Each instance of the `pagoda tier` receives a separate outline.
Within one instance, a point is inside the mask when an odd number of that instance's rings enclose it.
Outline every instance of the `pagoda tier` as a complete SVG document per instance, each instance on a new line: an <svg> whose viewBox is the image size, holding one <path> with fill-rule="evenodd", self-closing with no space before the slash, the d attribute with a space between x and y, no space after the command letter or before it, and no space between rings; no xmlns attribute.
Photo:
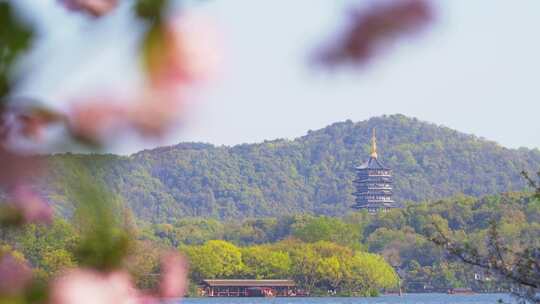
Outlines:
<svg viewBox="0 0 540 304"><path fill-rule="evenodd" d="M357 190L353 193L356 198L353 208L358 209L365 209L372 213L381 211L385 212L393 208L398 208L402 207L392 199L393 192L392 185L393 183L392 170L384 166L378 159L375 134L373 134L372 141L371 155L367 162L362 165L355 168L356 172L356 179L353 181Z"/></svg>

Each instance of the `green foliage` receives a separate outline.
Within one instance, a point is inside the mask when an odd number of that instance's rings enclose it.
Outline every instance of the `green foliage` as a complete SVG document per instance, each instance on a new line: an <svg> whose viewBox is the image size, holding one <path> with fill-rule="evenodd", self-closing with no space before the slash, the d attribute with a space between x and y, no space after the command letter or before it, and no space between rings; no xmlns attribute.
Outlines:
<svg viewBox="0 0 540 304"><path fill-rule="evenodd" d="M23 254L12 247L13 246L7 245L0 245L0 258L4 256L5 255L9 255L14 258L17 262L22 263L26 262L26 260Z"/></svg>
<svg viewBox="0 0 540 304"><path fill-rule="evenodd" d="M197 281L204 279L221 278L229 278L242 273L244 266L241 256L241 252L239 248L229 242L217 240L207 241L204 245L184 246L181 250L187 255L190 261L192 278Z"/></svg>
<svg viewBox="0 0 540 304"><path fill-rule="evenodd" d="M64 249L57 249L53 250L44 252L41 262L43 266L43 270L50 275L55 275L60 271L65 269L72 268L76 265L73 255L68 251Z"/></svg>
<svg viewBox="0 0 540 304"><path fill-rule="evenodd" d="M191 277L195 282L210 278L240 278L277 279L292 278L304 289L317 293L323 293L330 289L349 294L355 293L367 295L372 295L377 293L379 289L395 287L397 280L397 276L393 269L381 256L352 250L334 243L321 241L313 243L306 243L294 240L287 240L277 243L239 248L230 243L222 241L209 241L203 245L182 246L181 250L188 256L191 264Z"/></svg>
<svg viewBox="0 0 540 304"><path fill-rule="evenodd" d="M213 239L220 239L223 233L223 225L219 222L215 220L211 219L206 220L204 219L180 219L174 226L174 234L175 238L179 243L188 244L201 244L208 240ZM178 246L178 244L173 243L173 245Z"/></svg>
<svg viewBox="0 0 540 304"><path fill-rule="evenodd" d="M397 275L392 267L379 255L362 252L357 252L351 261L351 267L353 275L353 283L363 286L363 290L368 293L364 295L374 295L382 288L393 288L397 287L398 279Z"/></svg>
<svg viewBox="0 0 540 304"><path fill-rule="evenodd" d="M340 219L323 216L292 216L220 222L214 219L184 218L171 223L147 224L139 221L141 233L131 250L122 249L124 254L131 253L126 264L140 288L153 289L158 281L159 259L162 249L178 246L191 260L191 278L194 283L206 278L248 278L269 279L292 278L303 288L315 294L325 294L330 289L341 295L375 295L382 290L395 290L396 278L393 268L400 269L402 285L408 291L443 291L453 287L470 287L480 291L496 290L499 286L493 281L475 279L474 272L483 273L446 257L442 250L425 237L431 230L433 223L437 223L449 235L484 250L481 246L486 237L489 221L494 220L501 222L501 235L508 246L519 248L539 245L540 233L538 200L526 194L509 193L502 195L490 196L479 199L463 196L427 203L407 205L405 209L368 216L365 212L350 213ZM59 269L75 265L114 265L102 261L115 261L115 256L93 260L79 254L80 247L95 240L80 236L87 224L105 222L112 232L103 239L115 246L115 231L121 230L121 212L106 208L105 219L82 218L78 214L93 214L95 206L83 213L84 208L73 213L71 222L58 219L50 226L29 225L22 231L15 233L4 230L2 240L32 265L37 276L44 279ZM97 257L107 256L107 251L94 251ZM111 207L120 204L113 200L105 199ZM95 194L86 197L102 197ZM100 250L100 245L91 245Z"/></svg>
<svg viewBox="0 0 540 304"><path fill-rule="evenodd" d="M358 244L360 237L360 231L358 227L352 224L345 223L340 219L322 216L323 217L313 217L301 222L294 226L293 235L297 238L305 242L328 241L334 242L342 245L351 246Z"/></svg>
<svg viewBox="0 0 540 304"><path fill-rule="evenodd" d="M479 198L475 196L507 189L523 189L516 168L537 166L540 161L538 151L509 150L479 139L397 115L354 124L348 122L334 125L293 141L275 141L227 148L201 144L187 144L141 152L129 157L106 155L58 155L49 157L51 168L46 195L54 202L56 211L71 222L58 221L49 229L31 225L20 234L3 233L3 240L22 253L38 273L52 272L69 265L88 265L106 269L115 268L131 247L127 237L131 230L141 231L139 243L145 243L147 250L139 251L140 259L131 270L139 286L149 288L155 285L155 280L145 274L157 271L157 252L149 249L155 247L178 247L190 257L192 264L191 278L195 281L205 278L292 278L305 289L315 292L334 290L341 294L375 295L381 289L393 289L396 283L388 264L400 269L402 285L409 291L443 291L451 287L467 286L483 291L496 287L494 283L475 279L473 270L445 256L439 248L426 239L436 222L450 235L472 245L482 243L491 220L500 222L502 238L510 248L523 248L532 244L538 246L540 238L540 202L528 194L511 192ZM378 127L384 162L395 169L397 200L409 199L404 209L373 215L362 212L351 212L353 165L364 158L365 145L362 139L374 125ZM128 228L125 221L130 209L137 218ZM434 199L456 192L466 192L448 199Z"/></svg>
<svg viewBox="0 0 540 304"><path fill-rule="evenodd" d="M26 24L23 23L15 14L14 10L9 2L0 1L0 105L4 102L4 98L8 93L13 85L13 67L17 59L22 53L28 49L32 41L33 33L32 29Z"/></svg>
<svg viewBox="0 0 540 304"><path fill-rule="evenodd" d="M118 267L127 253L130 243L129 238L125 232L119 228L112 225L112 222L100 218L92 224L84 227L84 237L75 252L78 259L82 265L91 267L102 270L112 269Z"/></svg>
<svg viewBox="0 0 540 304"><path fill-rule="evenodd" d="M137 16L145 20L156 21L161 19L165 9L168 2L167 0L138 0L135 5L135 9Z"/></svg>
<svg viewBox="0 0 540 304"><path fill-rule="evenodd" d="M137 241L134 245L130 255L127 260L127 267L135 282L138 287L144 290L154 290L158 288L159 280L158 274L160 270L160 260L163 248L154 242L148 241Z"/></svg>
<svg viewBox="0 0 540 304"><path fill-rule="evenodd" d="M382 273L373 272L359 261L360 257L374 262L376 258L384 257L385 262L402 271L402 284L408 291L443 291L455 287L470 287L480 291L494 290L498 286L491 281L479 280L474 277L475 272L482 276L482 271L465 266L447 257L440 248L426 238L435 222L450 235L476 246L483 243L491 220L501 221L501 233L511 247L516 248L537 244L540 237L540 226L536 220L540 215L536 207L539 202L525 193L507 193L502 195L474 199L463 195L432 203L410 204L404 209L373 215L362 212L348 214L342 218L303 216L286 217L275 219L248 219L243 221L220 223L221 234L216 234L241 247L243 270L232 277L251 278L276 278L280 276L292 278L306 289L315 291L338 290L342 295L352 294L375 295L379 288L395 289L395 278L390 277L384 267L377 267ZM187 219L182 222L197 222L202 232L216 221L211 219ZM212 255L199 251L195 252L197 264L212 263L202 260ZM367 272L357 277L351 277L348 272L351 267L358 267ZM371 256L358 248L364 248L377 256ZM343 233L354 234L354 238L343 237ZM162 242L170 243L169 237L163 237ZM195 276L200 279L212 272ZM353 286L362 286L362 291L355 290ZM287 255L290 262L287 273L287 259L283 254ZM196 227L190 232L199 235ZM281 229L276 229L276 223L281 223ZM359 279L370 277L367 283ZM203 246L187 246L187 248L199 248ZM376 282L376 287L369 285L372 281ZM377 277L387 278L378 282ZM252 234L249 239L246 234Z"/></svg>
<svg viewBox="0 0 540 304"><path fill-rule="evenodd" d="M14 243L15 245L34 268L43 271L44 274L43 279L47 278L63 267L67 267L75 265L74 257L72 253L79 239L78 232L67 222L61 219L57 219L49 226L37 225L33 224L25 226L23 230L9 237L10 243Z"/></svg>
<svg viewBox="0 0 540 304"><path fill-rule="evenodd" d="M291 261L288 253L281 251L277 251L271 250L271 247L267 246L252 246L250 247L242 248L242 260L246 268L244 272L246 277L257 279L280 279L288 276L291 266Z"/></svg>
<svg viewBox="0 0 540 304"><path fill-rule="evenodd" d="M130 238L129 231L122 226L124 219L121 215L121 204L114 196L106 192L103 187L89 179L87 172L83 168L78 173L75 179L65 179L64 182L73 197L76 208L73 220L75 225L80 232L81 238L74 250L75 256L80 265L100 270L109 270L119 267L128 253L130 245Z"/></svg>
<svg viewBox="0 0 540 304"><path fill-rule="evenodd" d="M353 191L354 167L366 160L371 129L376 127L382 162L394 170L395 184L395 199L399 202L416 202L433 201L462 193L475 197L511 191L522 191L527 185L519 173L522 169L532 172L540 166L540 151L526 149L512 150L476 137L400 115L380 117L357 123L347 122L337 123L294 140L277 140L256 144L247 144L230 147L216 147L208 144L186 143L140 152L128 157L108 155L58 155L51 158L51 185L57 176L73 176L74 167L65 163L78 163L91 171L92 181L105 184L108 190L127 202L138 218L156 223L175 223L179 217L209 217L227 220L245 218L282 217L286 215L309 214L340 216L347 214L354 202ZM61 214L69 214L71 199L61 186L49 192L49 198L58 203ZM464 218L448 218L449 224L454 230L468 220L469 215L463 213ZM258 224L245 228L244 242L250 242L249 233L259 233ZM395 225L402 225L404 218L387 218ZM456 208L468 209L466 201ZM403 216L399 212L391 216Z"/></svg>

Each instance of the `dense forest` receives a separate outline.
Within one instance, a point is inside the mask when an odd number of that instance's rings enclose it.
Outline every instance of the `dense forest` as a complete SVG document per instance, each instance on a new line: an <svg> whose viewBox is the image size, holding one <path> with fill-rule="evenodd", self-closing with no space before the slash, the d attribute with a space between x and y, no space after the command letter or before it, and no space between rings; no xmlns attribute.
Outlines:
<svg viewBox="0 0 540 304"><path fill-rule="evenodd" d="M527 149L511 150L488 141L399 115L376 118L355 124L351 122L338 123L292 141L280 140L258 144L229 147L216 147L205 144L187 144L141 152L131 156L66 154L50 156L50 176L41 187L60 215L51 226L27 225L22 231L2 230L0 250L29 263L37 276L46 279L65 268L83 265L96 256L85 251L85 243L96 241L82 238L89 220L80 214L96 213L84 205L72 203L84 200L84 185L91 185L103 193L88 196L88 200L115 211L106 218L134 236L135 241L130 244L119 243L132 256L125 262L139 286L144 289L156 287L161 253L172 248L182 252L190 259L192 288L203 278L291 278L311 294L374 295L381 291L395 291L399 283L408 292L442 291L457 287L470 287L478 291L495 291L506 288L490 274L463 264L454 257L448 255L430 239L436 227L450 237L485 251L484 243L491 221L497 221L503 242L511 248L539 247L540 236L540 201L522 190L527 189L526 180L519 175L521 170L532 171L540 168L540 151ZM381 159L396 172L396 199L404 202L405 208L375 215L351 210L353 168L367 156L369 135L373 127L378 129ZM114 242L115 234L106 234Z"/></svg>
<svg viewBox="0 0 540 304"><path fill-rule="evenodd" d="M354 167L365 161L368 155L371 130L376 127L381 161L395 171L395 199L400 202L421 202L449 197L460 193L476 197L510 191L522 191L526 184L519 174L523 169L534 173L540 166L540 150L509 149L487 140L401 115L379 117L356 123L349 121L336 123L293 140L274 140L256 144L244 144L231 147L197 143L186 143L140 152L130 156L61 154L51 157L52 170L47 195L62 214L69 215L72 209L70 196L54 179L59 176L77 180L80 175L80 164L91 171L96 183L103 184L131 207L138 218L156 223L173 222L179 217L210 217L224 219L254 217L272 217L296 214L341 215L347 213L353 203L353 188Z"/></svg>
<svg viewBox="0 0 540 304"><path fill-rule="evenodd" d="M491 219L498 221L503 242L513 249L540 246L540 200L533 198L527 193L509 193L480 198L459 196L430 203L409 204L406 208L376 215L370 215L364 212L351 212L341 217L303 215L223 221L210 218L180 218L171 223L152 224L139 222L137 226L128 214L120 217L136 237L127 266L141 288L150 288L156 284L156 277L151 275L158 272L160 251L169 248L176 248L188 256L191 264L190 275L193 295L198 282L204 278L291 278L312 294L326 294L329 290L339 295L373 295L383 290L396 291L398 272L402 288L409 292L445 291L450 288L470 287L477 291L497 291L506 288L486 272L461 263L432 242L430 236L434 222L443 228L446 234L463 243L472 245L482 251ZM63 269L80 264L80 255L77 251L82 240L76 224L57 218L52 226L29 225L22 231L3 231L1 251L11 251L14 256L27 261L32 265L36 274L45 278Z"/></svg>

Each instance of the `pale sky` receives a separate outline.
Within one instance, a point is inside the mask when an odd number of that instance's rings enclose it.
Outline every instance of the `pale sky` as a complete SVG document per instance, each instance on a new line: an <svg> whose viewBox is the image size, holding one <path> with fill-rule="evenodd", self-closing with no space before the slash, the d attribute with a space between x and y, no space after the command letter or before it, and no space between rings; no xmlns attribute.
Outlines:
<svg viewBox="0 0 540 304"><path fill-rule="evenodd" d="M322 71L310 65L310 57L339 27L351 3L369 1L301 0L209 0L197 5L197 9L216 18L223 35L225 63L220 77L201 90L192 103L187 121L161 143L130 143L112 148L113 151L127 153L154 146L189 141L229 145L258 142L268 139L297 137L335 122L347 120L360 121L379 115L400 113L496 141L507 147L540 147L540 38L540 0L511 1L503 0L456 0L438 1L437 21L425 34L413 39L405 39L374 60L368 68L359 70L345 69L332 72ZM139 34L123 7L97 24L67 14L51 0L19 0L32 4L46 30L43 42L31 61L33 74L22 89L22 93L51 102L60 100L83 90L98 90L119 85L137 86L136 57L133 50Z"/></svg>

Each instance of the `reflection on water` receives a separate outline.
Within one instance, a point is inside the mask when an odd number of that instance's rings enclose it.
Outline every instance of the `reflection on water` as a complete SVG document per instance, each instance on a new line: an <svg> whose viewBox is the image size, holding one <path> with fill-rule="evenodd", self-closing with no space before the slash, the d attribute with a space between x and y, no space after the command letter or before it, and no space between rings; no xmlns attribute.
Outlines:
<svg viewBox="0 0 540 304"><path fill-rule="evenodd" d="M326 297L322 298L188 298L181 301L182 304L365 304L460 304L496 304L501 299L506 303L513 303L511 297L505 294L486 294L464 295L430 294L408 294L401 297L393 295L376 297L377 298L330 298ZM177 301L174 303L180 303Z"/></svg>

